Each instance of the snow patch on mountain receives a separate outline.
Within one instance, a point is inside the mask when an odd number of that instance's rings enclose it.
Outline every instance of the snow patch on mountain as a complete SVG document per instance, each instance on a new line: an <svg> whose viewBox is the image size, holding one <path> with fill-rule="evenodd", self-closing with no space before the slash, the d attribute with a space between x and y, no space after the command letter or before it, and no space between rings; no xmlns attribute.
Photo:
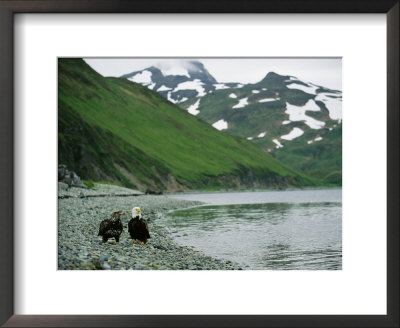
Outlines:
<svg viewBox="0 0 400 328"><path fill-rule="evenodd" d="M137 74L130 78L128 79L134 82L144 84L148 84L152 83L152 78L151 80L152 72L145 70Z"/></svg>
<svg viewBox="0 0 400 328"><path fill-rule="evenodd" d="M195 115L199 114L201 112L198 109L198 108L200 104L200 100L199 98L196 102L188 107L187 110L190 114Z"/></svg>
<svg viewBox="0 0 400 328"><path fill-rule="evenodd" d="M292 105L287 102L286 103L286 108L287 108L285 112L289 115L289 120L292 121L304 121L306 125L313 129L321 129L324 125L325 127L325 122L322 122L315 119L311 117L306 115L306 111L320 111L320 108L316 104L314 100L310 100L303 106L298 106Z"/></svg>
<svg viewBox="0 0 400 328"><path fill-rule="evenodd" d="M308 140L307 143L307 144L311 144L316 141L320 141L324 139L323 138L319 136L317 137L312 140Z"/></svg>
<svg viewBox="0 0 400 328"><path fill-rule="evenodd" d="M260 133L257 137L258 138L263 138L266 134L266 132L264 132Z"/></svg>
<svg viewBox="0 0 400 328"><path fill-rule="evenodd" d="M217 84L213 84L213 85L215 88L215 90L227 89L231 88L223 83L219 83Z"/></svg>
<svg viewBox="0 0 400 328"><path fill-rule="evenodd" d="M216 122L213 124L211 125L215 128L219 130L223 130L228 128L228 123L222 119L220 119L220 120Z"/></svg>
<svg viewBox="0 0 400 328"><path fill-rule="evenodd" d="M283 148L283 145L276 139L271 140L276 144L276 148L279 149L279 148Z"/></svg>
<svg viewBox="0 0 400 328"><path fill-rule="evenodd" d="M282 122L282 125L286 125L292 122L290 120L286 120Z"/></svg>
<svg viewBox="0 0 400 328"><path fill-rule="evenodd" d="M247 140L253 140L253 137L247 137Z"/></svg>
<svg viewBox="0 0 400 328"><path fill-rule="evenodd" d="M189 99L185 97L182 97L184 98L177 100L179 99L173 99L171 96L172 92L170 90L167 95L167 99L171 102L175 104L184 102L185 101Z"/></svg>
<svg viewBox="0 0 400 328"><path fill-rule="evenodd" d="M276 98L265 98L263 99L259 99L261 100L257 101L261 103L268 102L279 100L279 98L275 99Z"/></svg>
<svg viewBox="0 0 400 328"><path fill-rule="evenodd" d="M342 101L337 94L327 93L319 93L315 98L316 101L320 101L324 103L329 112L329 115L332 120L341 120L342 118Z"/></svg>
<svg viewBox="0 0 400 328"><path fill-rule="evenodd" d="M307 86L300 84L296 83L292 83L285 86L290 89L297 89L310 94L315 95L316 95L316 91L319 87L314 85L308 84L308 86Z"/></svg>
<svg viewBox="0 0 400 328"><path fill-rule="evenodd" d="M233 93L232 93L228 96L231 98L232 98L236 99L237 97L237 95Z"/></svg>
<svg viewBox="0 0 400 328"><path fill-rule="evenodd" d="M293 76L290 76L289 79L284 81L285 82L291 82L295 80L297 80L299 79Z"/></svg>
<svg viewBox="0 0 400 328"><path fill-rule="evenodd" d="M304 106L303 108L307 111L321 111L320 107L319 107L313 99L310 99Z"/></svg>
<svg viewBox="0 0 400 328"><path fill-rule="evenodd" d="M258 90L252 90L252 93L257 94L261 92Z"/></svg>
<svg viewBox="0 0 400 328"><path fill-rule="evenodd" d="M156 83L153 83L147 86L147 87L152 90L153 90L154 86L155 88Z"/></svg>
<svg viewBox="0 0 400 328"><path fill-rule="evenodd" d="M163 85L157 89L158 92L163 91L168 91L172 89L170 88L169 88L164 85Z"/></svg>
<svg viewBox="0 0 400 328"><path fill-rule="evenodd" d="M297 127L294 127L289 133L289 134L284 135L280 137L281 139L288 140L292 140L304 134L304 131Z"/></svg>
<svg viewBox="0 0 400 328"><path fill-rule="evenodd" d="M205 84L198 79L194 79L196 80L183 82L177 85L177 86L174 90L174 92L181 90L195 90L198 92L198 96L201 97L205 96L206 94L205 89L201 86Z"/></svg>
<svg viewBox="0 0 400 328"><path fill-rule="evenodd" d="M175 104L176 103L178 102L172 98L171 97L171 92L170 90L167 94L167 99L171 102Z"/></svg>
<svg viewBox="0 0 400 328"><path fill-rule="evenodd" d="M187 70L183 67L176 66L174 67L164 68L160 68L161 71L164 76L172 75L185 76L189 78L190 78L190 76Z"/></svg>
<svg viewBox="0 0 400 328"><path fill-rule="evenodd" d="M242 108L248 105L248 97L247 97L240 99L238 104L235 105L231 108Z"/></svg>

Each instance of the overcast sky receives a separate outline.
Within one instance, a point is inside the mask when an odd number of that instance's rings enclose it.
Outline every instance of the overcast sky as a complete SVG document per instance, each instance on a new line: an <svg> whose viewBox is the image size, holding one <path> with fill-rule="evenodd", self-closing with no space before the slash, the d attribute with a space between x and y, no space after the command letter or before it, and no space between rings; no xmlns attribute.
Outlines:
<svg viewBox="0 0 400 328"><path fill-rule="evenodd" d="M310 82L333 89L342 90L342 65L341 58L184 58L180 59L146 58L85 58L86 62L99 73L105 76L118 76L146 68L150 66L169 66L178 65L181 60L198 60L202 62L211 75L213 75L218 82L230 82L253 83L259 82L270 71L283 75L291 75L296 77L305 82Z"/></svg>

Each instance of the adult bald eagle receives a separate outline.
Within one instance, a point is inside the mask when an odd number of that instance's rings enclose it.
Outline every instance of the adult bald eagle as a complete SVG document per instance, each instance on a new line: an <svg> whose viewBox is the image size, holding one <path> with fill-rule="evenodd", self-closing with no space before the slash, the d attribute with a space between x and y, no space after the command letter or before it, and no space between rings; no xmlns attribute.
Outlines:
<svg viewBox="0 0 400 328"><path fill-rule="evenodd" d="M128 224L128 230L132 239L134 244L138 239L143 246L146 243L148 238L150 238L150 234L149 234L147 222L143 219L141 217L141 211L139 207L134 207L132 210L132 217Z"/></svg>
<svg viewBox="0 0 400 328"><path fill-rule="evenodd" d="M123 226L120 217L125 213L122 211L115 211L117 212L113 212L111 218L103 220L100 224L99 232L98 235L103 237L103 242L107 243L108 239L111 238L115 238L115 240L118 245L119 242L119 238L123 230Z"/></svg>

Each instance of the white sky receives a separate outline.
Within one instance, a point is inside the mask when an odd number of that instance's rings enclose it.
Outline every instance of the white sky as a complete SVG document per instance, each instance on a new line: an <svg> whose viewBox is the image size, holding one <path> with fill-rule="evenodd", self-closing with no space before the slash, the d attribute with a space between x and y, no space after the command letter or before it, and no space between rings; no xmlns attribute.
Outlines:
<svg viewBox="0 0 400 328"><path fill-rule="evenodd" d="M296 77L305 82L311 82L315 84L337 90L342 90L342 63L341 58L85 58L86 62L99 73L105 76L118 76L146 68L150 66L173 66L184 60L198 60L202 62L207 70L213 75L218 82L230 82L253 83L259 82L270 71L283 75L291 75Z"/></svg>

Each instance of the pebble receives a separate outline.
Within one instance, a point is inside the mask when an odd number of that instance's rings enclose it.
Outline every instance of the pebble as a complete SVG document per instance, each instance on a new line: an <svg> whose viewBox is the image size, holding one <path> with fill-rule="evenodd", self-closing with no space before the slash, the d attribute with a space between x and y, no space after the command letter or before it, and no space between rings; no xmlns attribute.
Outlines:
<svg viewBox="0 0 400 328"><path fill-rule="evenodd" d="M135 264L134 269L137 270L143 270L143 266L139 264Z"/></svg>
<svg viewBox="0 0 400 328"><path fill-rule="evenodd" d="M173 199L163 195L136 196L118 197L113 196L103 197L85 197L84 201L77 197L58 199L59 210L58 235L58 266L60 270L111 270L211 270L236 270L241 269L236 263L212 258L190 248L176 244L169 231L156 223L158 222L167 211L195 206L201 203L197 202ZM138 205L142 210L142 216L147 219L151 237L146 245L132 244L127 228L130 218L131 208ZM110 239L107 245L103 243L101 237L97 236L100 222L104 219L110 217L111 213L118 210L123 210L126 214L121 217L124 228L120 238L120 243L116 245L114 239ZM69 188L67 192L74 193L76 188ZM98 193L104 193L100 189Z"/></svg>
<svg viewBox="0 0 400 328"><path fill-rule="evenodd" d="M105 270L110 270L111 268L111 266L106 262L104 263L102 264L104 265L102 265Z"/></svg>

